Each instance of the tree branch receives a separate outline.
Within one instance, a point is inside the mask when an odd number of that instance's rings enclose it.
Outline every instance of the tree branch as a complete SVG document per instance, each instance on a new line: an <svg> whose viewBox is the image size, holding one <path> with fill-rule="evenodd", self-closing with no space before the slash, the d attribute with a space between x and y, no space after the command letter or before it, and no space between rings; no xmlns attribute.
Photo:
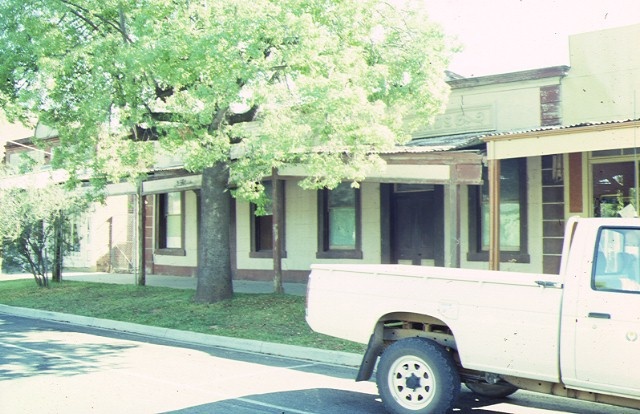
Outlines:
<svg viewBox="0 0 640 414"><path fill-rule="evenodd" d="M70 13L86 23L88 25L95 31L97 32L101 32L100 28L89 19L84 16L75 10L69 10Z"/></svg>
<svg viewBox="0 0 640 414"><path fill-rule="evenodd" d="M239 123L250 122L254 120L256 116L257 112L259 108L258 105L253 105L249 110L243 113L237 114L233 113L228 115L226 118L227 122L231 125L237 124Z"/></svg>
<svg viewBox="0 0 640 414"><path fill-rule="evenodd" d="M208 127L208 132L211 133L218 130L225 119L228 111L228 108L224 107L226 108L220 108L215 115L211 123Z"/></svg>
<svg viewBox="0 0 640 414"><path fill-rule="evenodd" d="M125 16L124 11L122 7L122 3L120 3L118 7L119 21L120 27L119 31L121 32L123 39L124 43L132 43L127 33L125 21Z"/></svg>
<svg viewBox="0 0 640 414"><path fill-rule="evenodd" d="M121 22L115 22L101 14L93 13L88 9L77 4L69 0L60 0L60 2L68 6L71 13L81 19L94 30L100 32L100 28L98 24L83 14L92 15L98 18L104 24L114 29L123 36L124 43L132 43L132 40L129 38L125 28L119 24L123 22L123 13L121 9L119 13Z"/></svg>

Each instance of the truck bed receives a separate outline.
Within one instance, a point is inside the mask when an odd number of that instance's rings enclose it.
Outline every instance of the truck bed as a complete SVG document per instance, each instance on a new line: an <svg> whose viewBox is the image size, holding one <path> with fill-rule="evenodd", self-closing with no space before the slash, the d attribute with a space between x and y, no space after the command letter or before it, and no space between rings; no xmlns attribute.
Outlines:
<svg viewBox="0 0 640 414"><path fill-rule="evenodd" d="M477 370L557 382L559 378L558 360L562 287L559 276L511 272L400 265L313 265L309 281L307 321L314 331L366 344L378 321L393 320L402 314L418 314L437 318L453 332L455 342L463 367ZM552 282L542 286L537 281Z"/></svg>

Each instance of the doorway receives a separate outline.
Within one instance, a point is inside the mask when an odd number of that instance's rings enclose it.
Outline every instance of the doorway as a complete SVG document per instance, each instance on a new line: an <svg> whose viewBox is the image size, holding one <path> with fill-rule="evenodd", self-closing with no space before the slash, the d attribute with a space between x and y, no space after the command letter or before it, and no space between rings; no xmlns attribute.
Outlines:
<svg viewBox="0 0 640 414"><path fill-rule="evenodd" d="M391 263L444 266L444 241L443 186L437 185L410 185L396 184L391 195L391 209L390 230L391 242Z"/></svg>

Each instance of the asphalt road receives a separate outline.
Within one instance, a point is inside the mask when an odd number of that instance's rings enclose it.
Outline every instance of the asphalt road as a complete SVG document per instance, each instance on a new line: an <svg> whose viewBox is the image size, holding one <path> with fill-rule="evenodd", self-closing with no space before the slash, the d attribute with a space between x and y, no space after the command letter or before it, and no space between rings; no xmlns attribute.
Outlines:
<svg viewBox="0 0 640 414"><path fill-rule="evenodd" d="M67 324L0 314L0 413L161 413L282 414L384 414L384 409L378 399L375 383L354 383L355 369L297 359L242 352L209 346L197 346L140 335L121 333ZM503 413L528 414L572 413L579 414L617 414L637 411L519 392L507 400L479 399L465 389L454 412L465 414L492 414Z"/></svg>

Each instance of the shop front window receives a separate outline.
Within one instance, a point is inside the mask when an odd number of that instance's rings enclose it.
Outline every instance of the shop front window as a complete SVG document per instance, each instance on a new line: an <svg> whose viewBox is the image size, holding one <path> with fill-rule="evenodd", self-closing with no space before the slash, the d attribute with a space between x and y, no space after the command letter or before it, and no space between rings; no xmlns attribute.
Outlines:
<svg viewBox="0 0 640 414"><path fill-rule="evenodd" d="M637 195L635 175L636 175L634 161L620 162L593 164L592 169L592 174L594 205L594 217L619 217L627 212L633 215L633 211L637 211Z"/></svg>
<svg viewBox="0 0 640 414"><path fill-rule="evenodd" d="M530 258L527 251L527 229L526 166L525 159L509 159L501 161L500 176L500 249L502 259L517 262L529 262ZM488 260L490 228L488 169L483 168L483 186L471 188L469 193L470 209L470 248L468 259L474 261L484 261Z"/></svg>

